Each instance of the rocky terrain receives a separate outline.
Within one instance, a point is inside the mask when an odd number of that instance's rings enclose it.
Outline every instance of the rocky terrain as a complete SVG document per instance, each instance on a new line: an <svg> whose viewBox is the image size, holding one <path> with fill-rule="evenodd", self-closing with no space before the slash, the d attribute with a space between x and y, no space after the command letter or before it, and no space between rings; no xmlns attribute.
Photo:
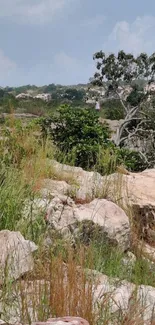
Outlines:
<svg viewBox="0 0 155 325"><path fill-rule="evenodd" d="M130 273L138 257L134 253L134 247L141 254L142 259L149 261L150 272L154 272L155 268L155 194L154 188L155 174L155 169L148 170L138 173L126 173L123 169L109 176L102 176L98 173L85 171L81 168L63 165L51 159L50 163L56 174L61 174L61 180L47 179L42 180L39 197L34 198L32 216L33 220L42 211L46 226L46 230L42 248L48 249L52 247L54 234L58 233L71 247L75 247L78 240L88 243L94 230L96 230L98 239L104 238L125 255L122 261L122 268L126 267ZM21 313L23 306L23 298L27 303L27 312L31 322L36 322L39 314L35 314L32 297L35 296L35 305L39 299L40 291L47 301L51 294L50 289L51 284L48 277L35 279L31 276L29 280L24 276L29 273L33 274L36 258L34 259L38 249L35 243L25 239L20 233L2 229L0 233L0 278L1 290L0 311L2 320L1 325L6 322L11 324L22 323ZM154 312L155 298L155 288L144 284L137 285L124 279L111 277L94 270L86 269L87 276L93 279L92 288L93 308L97 309L104 305L106 296L108 299L108 310L114 318L119 314L124 315L131 313L139 321L132 324L154 324L155 318ZM87 321L80 318L69 317L52 319L47 320L47 324L58 324L87 325ZM29 202L25 202L23 206L23 218L27 217ZM64 282L69 275L68 266L64 264ZM6 287L6 282L12 284L6 292L4 300L4 287ZM107 324L120 324L115 321Z"/></svg>

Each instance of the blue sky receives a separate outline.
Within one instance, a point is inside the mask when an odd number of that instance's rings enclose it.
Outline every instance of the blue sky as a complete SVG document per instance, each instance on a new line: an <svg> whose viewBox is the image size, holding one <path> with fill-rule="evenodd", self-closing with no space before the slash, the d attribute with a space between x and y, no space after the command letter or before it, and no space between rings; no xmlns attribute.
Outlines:
<svg viewBox="0 0 155 325"><path fill-rule="evenodd" d="M45 85L50 83L69 84L86 83L94 73L95 67L92 57L94 52L102 49L106 52L116 52L121 49L132 52L136 54L144 51L150 53L155 51L155 0L144 1L140 0L0 0L0 86L17 86L27 84Z"/></svg>

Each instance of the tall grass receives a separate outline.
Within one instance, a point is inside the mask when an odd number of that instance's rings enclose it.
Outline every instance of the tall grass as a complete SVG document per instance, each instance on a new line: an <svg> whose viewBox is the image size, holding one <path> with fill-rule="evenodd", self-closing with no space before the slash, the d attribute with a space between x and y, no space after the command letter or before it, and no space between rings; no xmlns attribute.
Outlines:
<svg viewBox="0 0 155 325"><path fill-rule="evenodd" d="M111 312L111 302L118 304L113 299L113 292L108 292L103 296L101 301L97 303L95 301L94 291L98 284L98 280L93 271L85 269L86 265L87 253L84 247L79 248L77 252L68 246L66 249L65 260L64 253L60 251L55 255L53 250L48 253L43 252L37 257L35 267L32 273L27 274L16 282L2 288L2 294L0 302L3 304L4 317L6 321L11 321L12 317L22 324L29 324L33 321L46 321L49 317L78 316L85 318L91 325L142 325L146 324L151 325L155 324L150 320L148 323L144 322L142 316L145 312L145 306L141 306L140 301L138 302L136 290L133 293L129 301L129 305L126 311L121 308L123 307L118 306L118 311L114 313ZM91 254L91 250L89 247L89 255L91 267L93 267L93 260Z"/></svg>
<svg viewBox="0 0 155 325"><path fill-rule="evenodd" d="M28 184L27 185L21 177L21 176L20 172L14 168L10 168L2 167L0 171L0 230L4 229L15 230L17 225L17 222L20 220L25 200L29 197L31 196L31 189Z"/></svg>

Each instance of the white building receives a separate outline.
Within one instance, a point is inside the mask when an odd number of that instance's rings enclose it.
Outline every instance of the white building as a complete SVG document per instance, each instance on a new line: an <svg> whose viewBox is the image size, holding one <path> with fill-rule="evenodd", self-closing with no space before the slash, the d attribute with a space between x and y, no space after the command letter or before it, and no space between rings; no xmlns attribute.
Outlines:
<svg viewBox="0 0 155 325"><path fill-rule="evenodd" d="M41 93L43 94L39 94L34 97L34 98L39 99L41 99L48 102L49 101L51 100L51 94L45 93Z"/></svg>
<svg viewBox="0 0 155 325"><path fill-rule="evenodd" d="M17 94L16 99L28 99L33 97L29 94L25 93L22 93L18 95Z"/></svg>

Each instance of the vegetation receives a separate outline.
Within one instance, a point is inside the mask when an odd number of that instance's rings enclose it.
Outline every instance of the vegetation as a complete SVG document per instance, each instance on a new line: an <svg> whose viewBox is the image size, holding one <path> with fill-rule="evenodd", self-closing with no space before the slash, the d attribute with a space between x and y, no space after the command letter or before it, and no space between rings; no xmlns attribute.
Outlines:
<svg viewBox="0 0 155 325"><path fill-rule="evenodd" d="M110 134L108 127L105 123L105 125L100 124L98 120L99 118L97 114L94 110L84 109L86 110L78 109L74 109L68 106L64 106L57 110L57 115L55 115L51 118L43 120L42 123L44 134L48 130L54 142L58 147L65 157L68 162L73 160L76 166L80 166L84 168L92 168L96 164L98 155L101 145L104 147L108 142L108 138ZM52 122L53 127L50 126Z"/></svg>
<svg viewBox="0 0 155 325"><path fill-rule="evenodd" d="M147 88L137 83L142 79L147 80L147 85L151 85L154 80L155 74L155 55L154 53L150 56L142 52L139 56L135 57L131 54L120 51L117 55L113 54L107 55L102 51L95 53L94 58L97 62L96 66L98 71L94 74L93 84L106 88L106 97L112 96L118 100L122 106L124 118L117 131L117 135L115 139L115 144L118 146L122 146L133 139L137 140L137 138L143 139L148 137L148 133L145 126L151 123L151 119L148 119L149 115L146 116L143 111L148 102L150 96L152 95L148 87ZM154 156L149 159L151 155L147 155L146 148L139 148L143 155L143 159L147 162L150 167L154 162ZM124 91L124 95L120 95L120 90ZM154 142L154 132L152 138L152 142ZM151 151L150 147L148 151Z"/></svg>
<svg viewBox="0 0 155 325"><path fill-rule="evenodd" d="M16 305L15 315L19 315L20 307L20 319L22 323L30 322L29 307L29 301L37 321L43 321L49 317L63 316L67 314L84 317L89 321L90 325L106 325L112 323L120 325L125 324L130 324L135 317L135 325L141 324L140 312L134 316L138 308L138 303L135 297L135 311L127 311L126 314L112 315L109 311L110 295L106 296L102 305L98 305L98 311L94 310L93 288L97 283L93 271L86 272L87 268L101 272L111 277L118 277L122 280L126 279L137 284L155 285L154 273L150 269L150 264L137 255L137 260L131 269L123 265L122 261L125 255L112 245L95 230L86 241L87 231L82 230L82 236L72 249L59 233L52 234L52 246L48 248L42 244L49 230L44 220L44 211L36 214L32 214L35 209L34 200L40 197L39 193L43 179L50 177L54 179L63 179L62 175L55 174L49 161L57 156L57 150L46 133L46 139L41 139L40 134L41 130L39 124L41 119L28 122L17 120L12 115L1 125L0 158L1 163L0 176L0 229L6 229L20 231L26 239L32 240L40 246L35 257L35 268L33 272L24 276L15 283L5 282L1 289L0 301L4 307L4 315L7 308L11 311L12 305ZM71 126L72 138L68 144L68 133L62 137L59 127L55 143L62 145L61 150L67 150L68 145L80 142L80 124L86 138L93 135L92 145L99 139L103 144L104 167L108 171L108 161L105 157L108 150L119 150L108 141L109 132L107 126L99 124L98 116L95 111L73 109L69 115L71 108L63 107L58 111L59 115L55 116L55 123L61 122L59 126L63 127L63 115L68 126L63 132L69 132ZM31 300L28 294L31 282L33 285L31 291ZM128 157L130 164L132 159ZM78 141L75 135L79 136ZM73 126L77 128L75 132Z"/></svg>
<svg viewBox="0 0 155 325"><path fill-rule="evenodd" d="M52 117L41 119L42 133L44 139L48 135L50 135L54 143L59 149L58 153L56 157L60 162L63 162L84 168L89 170L93 168L104 175L114 172L117 165L124 164L128 169L137 171L145 169L146 165L138 152L122 148L122 149L116 147L110 140L110 131L108 125L105 123L100 123L98 113L92 109L74 109L68 106L61 106Z"/></svg>
<svg viewBox="0 0 155 325"><path fill-rule="evenodd" d="M101 114L100 112L101 117L112 120L117 120L124 119L124 111L122 107L122 106L118 100L114 99L104 101L101 105Z"/></svg>

